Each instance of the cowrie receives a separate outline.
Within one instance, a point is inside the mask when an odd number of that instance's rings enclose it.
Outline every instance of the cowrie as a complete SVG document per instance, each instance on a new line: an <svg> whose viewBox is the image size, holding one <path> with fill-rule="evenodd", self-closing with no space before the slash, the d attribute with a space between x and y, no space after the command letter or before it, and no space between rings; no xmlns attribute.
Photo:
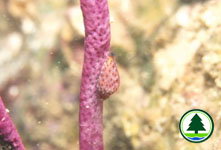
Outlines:
<svg viewBox="0 0 221 150"><path fill-rule="evenodd" d="M98 79L97 86L96 85L97 89L98 95L101 99L105 100L106 99L115 92L116 92L119 87L120 83L120 79L117 67L115 62L113 56L108 56L106 61L104 63L101 69L101 71Z"/></svg>

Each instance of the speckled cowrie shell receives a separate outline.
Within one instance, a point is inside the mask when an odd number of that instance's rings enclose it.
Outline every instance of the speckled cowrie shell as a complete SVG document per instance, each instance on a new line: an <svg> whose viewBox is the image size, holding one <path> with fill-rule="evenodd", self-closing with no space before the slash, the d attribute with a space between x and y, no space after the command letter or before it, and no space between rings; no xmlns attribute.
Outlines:
<svg viewBox="0 0 221 150"><path fill-rule="evenodd" d="M104 63L101 69L101 71L98 79L97 86L97 91L100 98L104 100L106 99L115 92L116 92L119 87L120 83L120 79L117 67L115 62L113 56L108 56L106 61Z"/></svg>

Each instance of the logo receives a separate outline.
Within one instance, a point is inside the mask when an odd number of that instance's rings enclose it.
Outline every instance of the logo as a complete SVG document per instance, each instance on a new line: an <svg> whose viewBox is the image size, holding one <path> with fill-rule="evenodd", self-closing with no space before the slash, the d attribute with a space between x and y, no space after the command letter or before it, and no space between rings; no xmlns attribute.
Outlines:
<svg viewBox="0 0 221 150"><path fill-rule="evenodd" d="M206 112L202 110L198 109L193 109L187 112L181 117L179 125L179 128L182 136L187 140L194 143L199 143L204 141L208 139L212 134L214 129L214 125L212 117Z"/></svg>

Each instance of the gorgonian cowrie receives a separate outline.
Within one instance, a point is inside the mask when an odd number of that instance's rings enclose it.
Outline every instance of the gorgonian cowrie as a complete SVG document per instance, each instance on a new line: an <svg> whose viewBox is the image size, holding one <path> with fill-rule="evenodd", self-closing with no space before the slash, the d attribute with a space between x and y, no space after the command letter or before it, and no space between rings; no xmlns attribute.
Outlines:
<svg viewBox="0 0 221 150"><path fill-rule="evenodd" d="M106 99L115 92L116 92L119 87L120 83L120 79L117 67L115 62L113 56L108 56L101 69L101 70L96 87L97 89L98 95L101 99L105 100Z"/></svg>

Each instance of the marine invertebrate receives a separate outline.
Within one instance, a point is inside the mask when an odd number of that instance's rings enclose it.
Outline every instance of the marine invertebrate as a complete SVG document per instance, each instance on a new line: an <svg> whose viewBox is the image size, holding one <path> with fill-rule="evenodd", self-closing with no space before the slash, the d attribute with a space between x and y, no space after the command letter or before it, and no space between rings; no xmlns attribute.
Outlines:
<svg viewBox="0 0 221 150"><path fill-rule="evenodd" d="M83 13L85 29L85 49L83 70L82 77L80 93L80 102L79 123L80 137L79 135L80 146L80 150L103 150L103 137L102 133L103 129L102 120L102 116L103 102L99 92L100 91L96 86L101 87L102 91L106 90L98 82L102 69L102 67L110 56L110 32L109 15L108 4L107 0L81 0L81 8ZM106 98L111 94L107 94L108 96L103 97Z"/></svg>
<svg viewBox="0 0 221 150"><path fill-rule="evenodd" d="M96 85L98 94L101 99L106 99L116 91L117 91L118 88L120 84L120 80L118 70L116 66L116 64L113 57L111 56L109 56L102 66L100 74L98 79L97 86Z"/></svg>
<svg viewBox="0 0 221 150"><path fill-rule="evenodd" d="M9 149L18 150L24 150L24 146L23 145L20 137L13 123L8 114L7 110L4 105L0 96L0 139L1 143L6 143L3 145L7 145L8 150Z"/></svg>

